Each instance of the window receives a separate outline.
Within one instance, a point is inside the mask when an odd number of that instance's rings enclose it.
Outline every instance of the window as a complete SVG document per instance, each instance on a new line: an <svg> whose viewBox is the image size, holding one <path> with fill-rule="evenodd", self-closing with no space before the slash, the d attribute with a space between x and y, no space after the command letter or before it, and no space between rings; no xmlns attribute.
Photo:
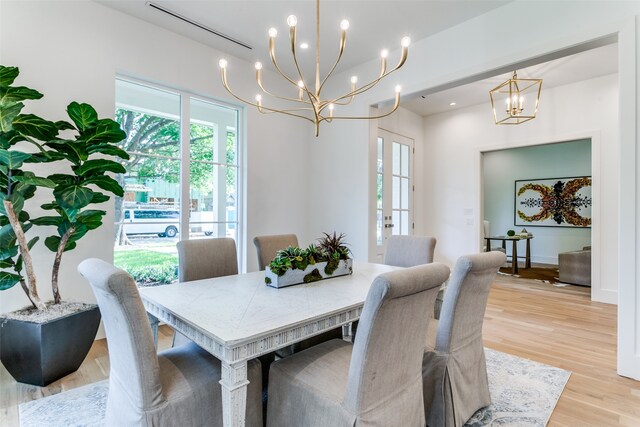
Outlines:
<svg viewBox="0 0 640 427"><path fill-rule="evenodd" d="M187 92L158 87L126 79L116 79L116 119L128 135L120 145L131 157L123 163L127 172L117 178L125 190L124 197L116 198L115 244L114 263L130 273L140 285L152 285L177 281L177 259L176 244L178 240L211 237L232 237L240 244L238 237L241 230L239 222L239 179L240 173L238 132L240 115L238 109Z"/></svg>

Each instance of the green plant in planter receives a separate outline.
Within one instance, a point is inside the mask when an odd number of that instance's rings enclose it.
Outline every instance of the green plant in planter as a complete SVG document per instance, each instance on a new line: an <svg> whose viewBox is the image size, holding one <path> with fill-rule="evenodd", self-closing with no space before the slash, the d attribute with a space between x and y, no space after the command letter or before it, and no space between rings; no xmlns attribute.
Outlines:
<svg viewBox="0 0 640 427"><path fill-rule="evenodd" d="M58 273L63 252L75 249L78 241L89 231L99 227L106 212L102 210L88 209L90 205L106 202L110 197L96 188L119 196L123 196L123 188L106 172L125 173L124 167L108 157L129 158L126 153L115 145L126 136L117 123L110 119L99 119L94 108L87 104L71 103L66 110L73 124L65 121L50 122L33 115L22 115L23 100L41 98L42 94L32 89L11 86L19 72L17 68L0 66L0 197L4 201L0 211L0 264L3 269L0 278L0 291L20 283L34 306L40 310L47 309L38 296L32 260L29 251L37 241L37 237L27 242L25 234L33 225L56 226L57 234L45 238L45 246L56 254L52 268L52 287L55 304L61 302L58 286ZM24 209L24 201L32 197L38 186L52 188L54 200L41 206L45 210L52 211L52 215L32 219ZM27 162L51 162L68 161L71 165L71 173L50 175L46 178L38 177L33 173L22 171L22 163ZM29 142L38 149L35 153L29 153L18 150L15 146L19 142ZM28 286L22 273L26 269ZM70 137L59 137L60 132ZM13 272L3 271L11 268Z"/></svg>

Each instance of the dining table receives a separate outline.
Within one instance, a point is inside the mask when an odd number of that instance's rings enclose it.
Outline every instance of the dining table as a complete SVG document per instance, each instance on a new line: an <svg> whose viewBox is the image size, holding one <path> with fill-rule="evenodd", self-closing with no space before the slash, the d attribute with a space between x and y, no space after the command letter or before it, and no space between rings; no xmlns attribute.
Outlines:
<svg viewBox="0 0 640 427"><path fill-rule="evenodd" d="M245 425L245 416L248 380L246 363L250 360L359 319L370 285L377 275L400 268L380 264L355 262L352 274L283 288L268 287L265 283L265 272L261 271L161 286L140 288L141 297L150 319L156 340L158 323L163 322L184 335L221 361L221 376L223 423L225 427L240 427Z"/></svg>

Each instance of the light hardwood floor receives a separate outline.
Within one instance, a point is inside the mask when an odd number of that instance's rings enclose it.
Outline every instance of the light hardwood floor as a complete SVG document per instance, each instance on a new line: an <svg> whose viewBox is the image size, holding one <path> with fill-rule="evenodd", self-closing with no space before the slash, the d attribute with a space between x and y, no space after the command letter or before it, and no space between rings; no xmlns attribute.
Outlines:
<svg viewBox="0 0 640 427"><path fill-rule="evenodd" d="M499 275L491 291L484 324L484 337L486 346L505 352L569 370L573 372L552 416L549 426L640 426L640 382L621 377L616 374L616 306L590 302L589 289L575 286L559 288L533 281L515 279ZM108 352L105 340L95 342L86 360L77 372L44 388L17 384L4 369L0 366L0 426L18 427L18 404L104 379L108 374ZM172 332L167 326L160 329L160 348L167 348L171 341Z"/></svg>

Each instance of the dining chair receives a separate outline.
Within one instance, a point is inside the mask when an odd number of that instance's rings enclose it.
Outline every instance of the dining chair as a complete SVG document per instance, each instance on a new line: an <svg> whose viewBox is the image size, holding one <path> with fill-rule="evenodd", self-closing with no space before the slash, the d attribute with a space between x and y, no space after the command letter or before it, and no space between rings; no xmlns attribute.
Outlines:
<svg viewBox="0 0 640 427"><path fill-rule="evenodd" d="M290 246L298 246L298 240L296 234L285 234L281 235L274 235L256 236L253 240L257 250L258 260L260 270L264 270L276 256L277 252ZM292 354L329 340L343 337L343 333L342 326L325 332L276 351L276 354L280 357L287 357Z"/></svg>
<svg viewBox="0 0 640 427"><path fill-rule="evenodd" d="M274 258L279 250L284 249L290 246L298 246L298 240L296 234L285 234L281 235L274 235L256 236L253 241L257 251L259 270L265 270Z"/></svg>
<svg viewBox="0 0 640 427"><path fill-rule="evenodd" d="M390 266L407 267L412 267L423 264L428 264L433 262L434 254L436 243L436 238L428 236L415 236L391 235L388 239L383 263ZM434 303L434 314L438 311L440 302L442 301L443 289L438 294ZM351 325L351 335L354 340L359 326L359 321L355 320Z"/></svg>
<svg viewBox="0 0 640 427"><path fill-rule="evenodd" d="M105 426L222 426L221 362L193 343L173 348L156 354L151 327L135 282L126 272L98 259L87 259L78 266L78 271L90 282L102 315L109 349L110 371ZM261 363L253 359L248 366L248 376L249 382L247 395L246 426L262 427L261 376Z"/></svg>
<svg viewBox="0 0 640 427"><path fill-rule="evenodd" d="M482 335L482 327L490 288L499 268L506 260L506 254L496 251L464 256L458 259L452 272L444 299L439 321L434 334L428 334L422 366L424 407L428 427L462 427L468 419L479 409L491 404Z"/></svg>
<svg viewBox="0 0 640 427"><path fill-rule="evenodd" d="M436 243L436 238L427 236L416 236L394 235L388 238L387 243L384 260L384 264L393 266L406 267L410 267L422 264L433 263L434 254Z"/></svg>
<svg viewBox="0 0 640 427"><path fill-rule="evenodd" d="M380 275L374 279L367 295L362 314L360 331L353 344L340 340L331 340L271 364L267 418L267 427L320 426L424 426L421 368L424 344L418 337L426 335L428 318L424 314L424 307L434 302L438 288L449 275L449 267L436 263L394 271Z"/></svg>
<svg viewBox="0 0 640 427"><path fill-rule="evenodd" d="M216 238L181 240L176 244L178 255L178 279L180 283L185 282L220 277L238 274L238 266L236 244L234 239L226 238ZM174 331L173 346L183 345L191 341L182 334L176 331Z"/></svg>

